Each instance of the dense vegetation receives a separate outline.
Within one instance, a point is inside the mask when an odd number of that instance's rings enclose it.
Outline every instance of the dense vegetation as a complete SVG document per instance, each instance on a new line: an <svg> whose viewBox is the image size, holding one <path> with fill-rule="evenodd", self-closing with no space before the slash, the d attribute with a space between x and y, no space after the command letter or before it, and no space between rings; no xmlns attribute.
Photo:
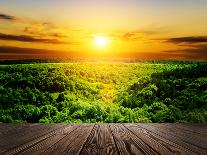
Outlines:
<svg viewBox="0 0 207 155"><path fill-rule="evenodd" d="M31 64L0 65L0 122L27 122L56 123L63 122L68 123L91 122L207 122L207 63L145 63L103 62L80 62L78 63L61 63Z"/></svg>

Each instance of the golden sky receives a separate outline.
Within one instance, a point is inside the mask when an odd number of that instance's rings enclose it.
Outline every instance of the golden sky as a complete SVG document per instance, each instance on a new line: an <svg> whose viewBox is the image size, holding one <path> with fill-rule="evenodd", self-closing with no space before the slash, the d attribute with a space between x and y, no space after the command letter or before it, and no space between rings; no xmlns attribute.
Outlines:
<svg viewBox="0 0 207 155"><path fill-rule="evenodd" d="M84 58L108 57L117 58L159 59L171 59L207 61L207 0L126 0L67 0L35 0L6 0L0 2L0 59L47 58L67 58L65 57L75 58L79 57Z"/></svg>

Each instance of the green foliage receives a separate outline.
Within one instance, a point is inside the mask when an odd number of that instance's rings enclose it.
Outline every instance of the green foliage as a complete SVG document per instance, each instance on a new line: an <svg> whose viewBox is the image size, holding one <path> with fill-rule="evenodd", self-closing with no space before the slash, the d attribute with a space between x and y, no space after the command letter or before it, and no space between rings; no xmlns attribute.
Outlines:
<svg viewBox="0 0 207 155"><path fill-rule="evenodd" d="M8 123L12 123L13 121L12 116L11 116L7 114L3 115L1 115L0 120L0 122ZM2 112L2 114L3 114L3 113Z"/></svg>
<svg viewBox="0 0 207 155"><path fill-rule="evenodd" d="M170 112L168 107L164 104L161 102L155 102L149 107L148 112L150 112L151 118L152 121L155 122L169 122L169 113L170 115L169 111Z"/></svg>
<svg viewBox="0 0 207 155"><path fill-rule="evenodd" d="M104 122L113 123L136 122L182 122L203 123L207 122L207 63L201 63L175 62L130 63L112 62L108 63L100 62L93 62L91 63L85 62L83 63L41 64L21 64L0 66L0 122L11 122L15 123L26 122L37 123L35 122L46 123L75 123Z"/></svg>

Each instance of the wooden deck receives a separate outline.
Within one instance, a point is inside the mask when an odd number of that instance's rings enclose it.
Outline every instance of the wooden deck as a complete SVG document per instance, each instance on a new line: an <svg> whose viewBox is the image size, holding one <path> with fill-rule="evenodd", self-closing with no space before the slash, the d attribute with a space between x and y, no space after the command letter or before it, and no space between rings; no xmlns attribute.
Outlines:
<svg viewBox="0 0 207 155"><path fill-rule="evenodd" d="M104 154L102 155L110 154L114 155L119 154L127 155L128 154L153 154L151 155L161 154L165 155L172 154L187 154L191 155L198 154L202 154L207 155L207 124L200 125L198 124L191 125L177 124L66 124L68 125L60 124L54 124L50 125L42 124L27 124L23 125L17 124L0 124L0 154L23 154L27 155L34 154L76 154L86 154L90 155L97 154Z"/></svg>

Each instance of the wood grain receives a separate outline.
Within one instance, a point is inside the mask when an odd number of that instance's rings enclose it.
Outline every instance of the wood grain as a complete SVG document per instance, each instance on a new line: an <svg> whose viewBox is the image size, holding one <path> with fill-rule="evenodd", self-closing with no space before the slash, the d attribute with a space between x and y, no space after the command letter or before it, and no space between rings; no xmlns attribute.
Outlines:
<svg viewBox="0 0 207 155"><path fill-rule="evenodd" d="M80 154L85 155L91 155L95 154L100 155L109 155L107 154L116 155L120 154L123 155L132 155L130 154L139 155L145 154L152 155L161 154L165 155L172 154L195 155L199 154L203 155L207 154L207 124L174 124L166 123L158 124L160 123L148 124L141 123L113 124L37 124L8 124L0 123L0 154L6 155L15 154L28 155L32 154L37 155L41 154L54 155L58 154L76 155Z"/></svg>
<svg viewBox="0 0 207 155"><path fill-rule="evenodd" d="M149 131L154 133L172 142L178 146L185 148L186 151L192 152L192 154L200 154L207 153L206 150L207 149L203 149L196 146L196 141L193 142L195 143L188 143L190 142L186 141L186 137L180 136L181 131L180 133L176 132L177 128L175 126L174 131L175 132L169 132L166 128L158 126L161 124L140 124L138 125L148 130ZM192 139L192 134L190 135L188 135L188 139ZM172 128L174 127L173 125Z"/></svg>
<svg viewBox="0 0 207 155"><path fill-rule="evenodd" d="M62 139L73 131L80 126L74 125L70 125L66 126L58 130L55 130L55 131L51 133L41 137L41 139L39 139L39 140L35 142L36 141L30 142L34 144L32 145L24 150L25 151L23 151L18 154L26 155L30 154L34 154L38 155L39 154L43 154L46 150L50 148L57 143Z"/></svg>
<svg viewBox="0 0 207 155"><path fill-rule="evenodd" d="M119 125L115 125L111 126L113 135L114 135L116 143L117 143L117 147L119 148L120 152L120 154L149 154L154 155L158 154L157 152L153 150L150 146L146 145L146 143L135 135L122 125L121 124Z"/></svg>
<svg viewBox="0 0 207 155"><path fill-rule="evenodd" d="M156 134L147 130L146 129L139 126L135 124L125 124L126 127L130 130L137 136L144 141L160 154L195 154L195 153L190 151L186 149L181 146L179 146L171 141L162 137L162 136Z"/></svg>
<svg viewBox="0 0 207 155"><path fill-rule="evenodd" d="M79 126L74 130L71 132L57 143L44 152L43 154L62 154L60 155L69 154L79 154L80 150L81 152L82 146L83 146L85 141L93 127L93 125L83 125Z"/></svg>
<svg viewBox="0 0 207 155"><path fill-rule="evenodd" d="M98 154L103 155L114 155L118 154L118 151L116 147L112 136L110 132L109 128L107 124L104 124L100 125L96 124L89 137L81 153L81 154L88 155L94 155Z"/></svg>
<svg viewBox="0 0 207 155"><path fill-rule="evenodd" d="M42 136L57 129L62 127L62 125L57 124L52 126L44 124L35 124L37 125L30 124L29 126L27 125L22 127L18 130L15 129L11 130L11 135L8 131L5 135L1 135L0 138L1 139L0 144L0 153L1 153L7 150L14 150L14 148L19 149L21 145L26 144L33 140L37 139Z"/></svg>

